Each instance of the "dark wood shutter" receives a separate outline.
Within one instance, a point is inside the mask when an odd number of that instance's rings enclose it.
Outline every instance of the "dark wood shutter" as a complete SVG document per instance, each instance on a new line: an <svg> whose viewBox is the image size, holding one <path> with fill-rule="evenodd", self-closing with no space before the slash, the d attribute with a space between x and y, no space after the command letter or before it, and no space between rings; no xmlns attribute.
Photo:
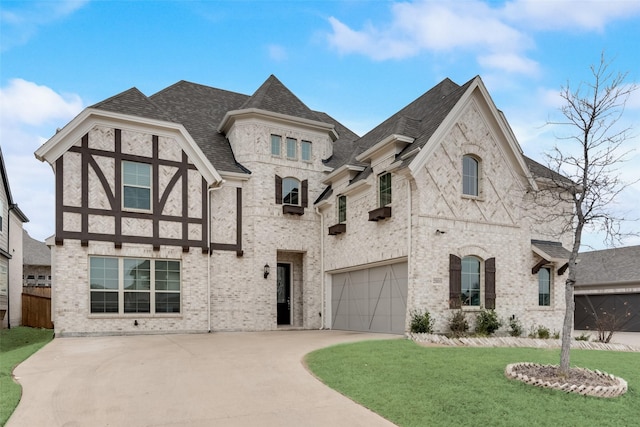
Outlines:
<svg viewBox="0 0 640 427"><path fill-rule="evenodd" d="M301 183L301 206L305 208L308 207L308 180L303 180Z"/></svg>
<svg viewBox="0 0 640 427"><path fill-rule="evenodd" d="M450 291L449 307L452 309L461 308L461 258L458 257L450 253L450 275L449 279Z"/></svg>
<svg viewBox="0 0 640 427"><path fill-rule="evenodd" d="M282 193L282 178L276 174L275 179L275 194L276 204L282 204L282 198L283 200Z"/></svg>
<svg viewBox="0 0 640 427"><path fill-rule="evenodd" d="M485 308L490 309L495 309L496 290L495 285L495 274L496 270L495 265L495 258L490 258L485 261Z"/></svg>

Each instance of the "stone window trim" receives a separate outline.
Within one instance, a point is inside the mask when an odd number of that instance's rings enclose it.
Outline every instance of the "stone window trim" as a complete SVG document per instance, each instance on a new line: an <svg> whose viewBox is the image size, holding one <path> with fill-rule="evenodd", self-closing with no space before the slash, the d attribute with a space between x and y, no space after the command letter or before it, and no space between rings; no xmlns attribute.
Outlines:
<svg viewBox="0 0 640 427"><path fill-rule="evenodd" d="M450 291L449 300L449 309L463 309L476 310L483 307L487 309L495 309L496 305L496 269L495 258L489 258L483 261L480 257L469 255L462 258L450 253L449 258L449 268L450 272L449 279L449 287ZM480 280L479 297L479 304L475 305L469 305L463 304L462 297L462 261L466 258L472 258L479 261L480 267L478 275Z"/></svg>
<svg viewBox="0 0 640 427"><path fill-rule="evenodd" d="M479 156L472 154L465 154L462 158L462 191L461 193L464 198L481 199L482 194L481 187L481 182L482 162Z"/></svg>
<svg viewBox="0 0 640 427"><path fill-rule="evenodd" d="M308 180L299 181L296 177L287 177L283 178L275 174L275 203L283 206L283 214L303 215L305 210L308 206ZM285 194L285 184L294 182L295 180L298 184L297 203L290 199L293 197L290 190L289 194ZM287 200L287 196L289 196L289 200Z"/></svg>
<svg viewBox="0 0 640 427"><path fill-rule="evenodd" d="M182 317L182 264L180 260L170 259L155 259L130 257L96 256L88 256L89 272L89 318L117 318L136 317L140 318L157 317ZM127 310L127 308L138 307L138 295L143 297L142 303L148 305L148 310ZM142 275L141 283L137 284L135 279L127 287L126 283L132 281L128 276L134 275L134 270ZM148 268L138 268L148 262ZM149 289L145 289L144 283L148 283ZM106 293L111 295L107 302ZM148 276L144 276L144 271L148 271ZM148 296L148 301L143 301L145 296ZM105 271L111 271L110 277ZM125 272L128 266L129 273ZM101 304L103 311L99 310ZM177 280L177 290L175 285Z"/></svg>

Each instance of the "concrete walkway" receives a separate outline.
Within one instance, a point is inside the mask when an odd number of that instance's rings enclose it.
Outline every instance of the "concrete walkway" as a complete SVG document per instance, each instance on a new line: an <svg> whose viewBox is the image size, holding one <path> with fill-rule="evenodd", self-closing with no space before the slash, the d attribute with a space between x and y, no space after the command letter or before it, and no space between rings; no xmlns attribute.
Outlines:
<svg viewBox="0 0 640 427"><path fill-rule="evenodd" d="M8 427L40 426L236 426L393 426L393 424L327 387L312 376L301 363L305 354L316 349L339 343L399 336L335 331L275 331L259 333L225 333L56 339L18 367L13 373L24 388L22 400L7 424Z"/></svg>

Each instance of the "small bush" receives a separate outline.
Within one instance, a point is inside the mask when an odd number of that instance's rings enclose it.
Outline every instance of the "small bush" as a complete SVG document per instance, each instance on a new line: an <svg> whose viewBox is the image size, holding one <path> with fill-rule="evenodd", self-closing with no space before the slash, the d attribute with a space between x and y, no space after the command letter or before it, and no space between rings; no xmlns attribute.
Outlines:
<svg viewBox="0 0 640 427"><path fill-rule="evenodd" d="M449 322L449 326L451 333L453 337L462 337L466 335L469 328L468 322L462 310L461 309L454 312Z"/></svg>
<svg viewBox="0 0 640 427"><path fill-rule="evenodd" d="M555 339L559 339L560 337L560 332L554 330L553 334L553 338Z"/></svg>
<svg viewBox="0 0 640 427"><path fill-rule="evenodd" d="M588 341L590 340L590 336L588 333L584 332L579 335L580 336L575 337L575 340L580 341Z"/></svg>
<svg viewBox="0 0 640 427"><path fill-rule="evenodd" d="M493 309L487 310L483 309L478 315L476 319L476 325L475 332L478 334L487 336L491 335L502 326L502 323Z"/></svg>
<svg viewBox="0 0 640 427"><path fill-rule="evenodd" d="M433 319L431 319L429 311L420 312L418 311L413 311L411 314L411 320L410 329L412 333L429 333L429 334L433 332Z"/></svg>
<svg viewBox="0 0 640 427"><path fill-rule="evenodd" d="M518 318L514 316L512 316L509 322L509 332L510 336L515 337L519 337L521 336L523 332L523 328Z"/></svg>
<svg viewBox="0 0 640 427"><path fill-rule="evenodd" d="M528 336L530 338L535 338L546 339L550 338L551 334L549 329L547 327L540 325L535 325L530 328L530 330Z"/></svg>

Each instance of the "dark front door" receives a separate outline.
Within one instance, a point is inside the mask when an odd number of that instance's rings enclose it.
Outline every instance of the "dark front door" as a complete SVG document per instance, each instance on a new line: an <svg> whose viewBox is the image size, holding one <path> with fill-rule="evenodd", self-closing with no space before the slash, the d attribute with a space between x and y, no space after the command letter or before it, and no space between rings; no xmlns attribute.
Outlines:
<svg viewBox="0 0 640 427"><path fill-rule="evenodd" d="M291 289L291 268L290 264L285 264L277 263L277 325L287 325L291 324L291 315L290 317L291 309L290 299Z"/></svg>

